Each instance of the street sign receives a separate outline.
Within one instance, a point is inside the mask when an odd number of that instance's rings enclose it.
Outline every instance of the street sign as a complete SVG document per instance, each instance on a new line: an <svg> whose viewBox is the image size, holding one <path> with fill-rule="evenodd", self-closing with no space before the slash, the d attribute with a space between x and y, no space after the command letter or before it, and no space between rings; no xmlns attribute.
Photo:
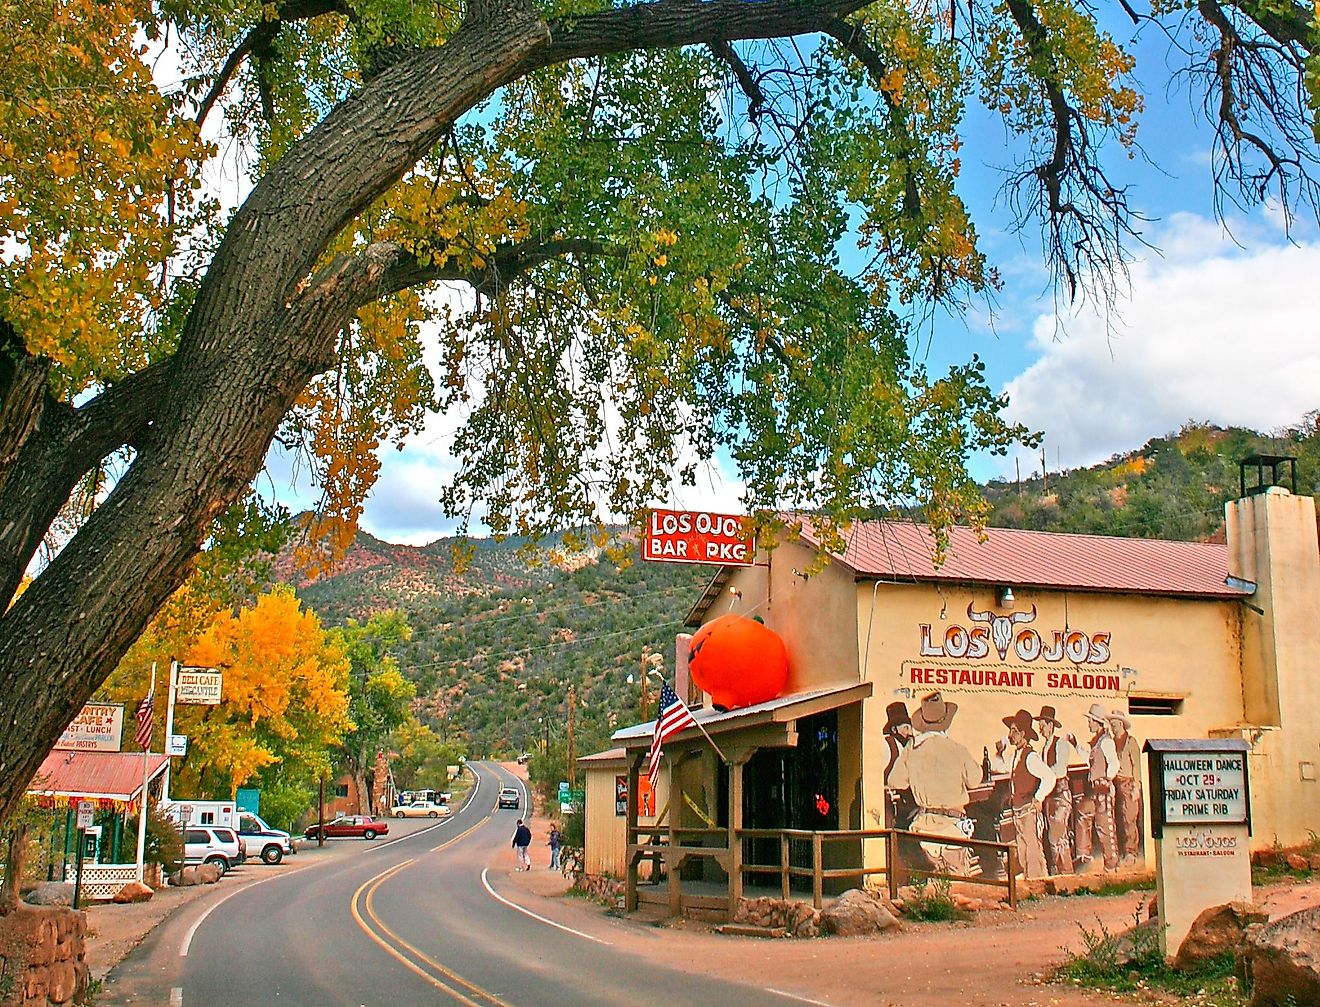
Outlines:
<svg viewBox="0 0 1320 1007"><path fill-rule="evenodd" d="M560 781L558 788L559 797L562 802L568 800L568 795L570 788L568 781Z"/></svg>
<svg viewBox="0 0 1320 1007"><path fill-rule="evenodd" d="M168 736L165 754L169 756L177 756L181 757L186 756L188 739L186 735L174 735Z"/></svg>
<svg viewBox="0 0 1320 1007"><path fill-rule="evenodd" d="M176 701L180 704L187 705L217 705L221 702L222 680L222 673L213 669L184 667L178 670Z"/></svg>
<svg viewBox="0 0 1320 1007"><path fill-rule="evenodd" d="M642 559L647 561L748 566L752 565L755 552L754 540L745 529L745 519L739 516L696 511L676 511L656 509L649 512L642 540Z"/></svg>
<svg viewBox="0 0 1320 1007"><path fill-rule="evenodd" d="M97 751L120 751L123 714L123 705L115 703L89 703L84 706L80 712L66 728L54 748L64 750Z"/></svg>
<svg viewBox="0 0 1320 1007"><path fill-rule="evenodd" d="M77 818L76 827L81 830L86 830L92 827L95 807L93 802L88 800L80 800L77 806Z"/></svg>

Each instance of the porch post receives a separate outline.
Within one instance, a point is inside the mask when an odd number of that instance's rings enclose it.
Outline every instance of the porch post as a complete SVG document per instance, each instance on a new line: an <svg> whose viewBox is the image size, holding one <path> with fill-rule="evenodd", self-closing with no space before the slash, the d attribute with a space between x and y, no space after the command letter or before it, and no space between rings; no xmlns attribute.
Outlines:
<svg viewBox="0 0 1320 1007"><path fill-rule="evenodd" d="M671 916L680 916L682 911L681 902L681 875L682 861L679 855L680 841L678 827L681 810L679 763L675 750L671 748L665 759L668 766L669 787L667 804L669 808L669 847L665 860L668 870L669 911Z"/></svg>
<svg viewBox="0 0 1320 1007"><path fill-rule="evenodd" d="M625 850L626 861L625 912L633 912L637 910L638 858L635 852L639 814L640 795L639 790L640 764L644 754L640 750L628 761L628 797L626 819Z"/></svg>
<svg viewBox="0 0 1320 1007"><path fill-rule="evenodd" d="M743 770L747 755L745 752L732 753L729 764L728 811L728 847L729 851L728 874L729 920L734 918L739 903L743 896L743 879L742 875L743 851L740 835L743 824Z"/></svg>

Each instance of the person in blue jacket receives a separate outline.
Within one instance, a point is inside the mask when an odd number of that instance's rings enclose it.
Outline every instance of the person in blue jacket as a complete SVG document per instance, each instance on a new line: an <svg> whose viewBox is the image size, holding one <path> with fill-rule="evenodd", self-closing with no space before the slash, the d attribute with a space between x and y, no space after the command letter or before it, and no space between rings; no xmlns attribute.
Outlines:
<svg viewBox="0 0 1320 1007"><path fill-rule="evenodd" d="M518 859L518 865L517 870L530 870L531 865L529 853L529 849L532 839L531 831L524 823L522 819L517 819L517 826L511 844L517 853Z"/></svg>
<svg viewBox="0 0 1320 1007"><path fill-rule="evenodd" d="M552 826L550 830L547 845L549 846L551 857L549 866L551 870L556 870L560 869L560 859L561 837L558 827Z"/></svg>

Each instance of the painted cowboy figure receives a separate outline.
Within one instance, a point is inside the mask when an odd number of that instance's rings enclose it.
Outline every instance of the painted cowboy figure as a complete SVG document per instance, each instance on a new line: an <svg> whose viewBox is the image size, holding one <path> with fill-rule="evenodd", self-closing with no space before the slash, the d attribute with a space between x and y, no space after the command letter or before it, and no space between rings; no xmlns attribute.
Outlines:
<svg viewBox="0 0 1320 1007"><path fill-rule="evenodd" d="M894 789L889 782L891 772L900 755L910 743L913 734L910 715L904 702L892 702L886 708L887 721L882 733L886 743L887 759L883 777L887 791L886 814L886 828L908 829L916 812L916 805L909 789Z"/></svg>
<svg viewBox="0 0 1320 1007"><path fill-rule="evenodd" d="M917 832L961 838L968 838L961 828L970 789L980 783L981 769L965 747L947 736L947 732L957 710L957 704L944 701L936 691L923 698L920 708L911 715L911 724L915 735L911 744L900 753L891 771L890 787L898 789L910 788L917 806L911 829ZM971 867L968 847L922 842L922 849L935 863L939 871L954 875L967 876Z"/></svg>
<svg viewBox="0 0 1320 1007"><path fill-rule="evenodd" d="M1118 848L1122 864L1126 866L1134 865L1143 853L1141 826L1141 746L1130 732L1132 722L1126 713L1115 710L1110 713L1108 720L1113 737L1119 765L1114 781L1114 806Z"/></svg>
<svg viewBox="0 0 1320 1007"><path fill-rule="evenodd" d="M1041 756L1056 778L1055 785L1044 801L1047 864L1052 874L1069 874L1073 872L1072 825L1074 806L1073 796L1068 777L1069 766L1077 749L1077 738L1070 733L1065 738L1059 735L1062 725L1053 706L1043 705L1040 714L1035 718L1042 741Z"/></svg>
<svg viewBox="0 0 1320 1007"><path fill-rule="evenodd" d="M1048 873L1041 837L1043 823L1041 815L1045 799L1055 787L1056 778L1050 768L1031 746L1038 736L1032 725L1033 719L1028 710L1022 709L1002 720L1008 728L1008 737L997 741L992 766L996 771L1008 774L1010 783L1010 813L1014 828L1014 840L1020 868L1026 878L1044 877Z"/></svg>
<svg viewBox="0 0 1320 1007"><path fill-rule="evenodd" d="M1091 860L1093 831L1098 839L1105 870L1116 870L1119 862L1114 826L1113 803L1113 781L1118 772L1119 762L1116 748L1108 728L1107 714L1100 703L1093 703L1086 716L1088 724L1093 733L1089 745L1085 745L1083 753L1088 759L1087 793L1079 800L1075 826L1077 870L1084 870Z"/></svg>

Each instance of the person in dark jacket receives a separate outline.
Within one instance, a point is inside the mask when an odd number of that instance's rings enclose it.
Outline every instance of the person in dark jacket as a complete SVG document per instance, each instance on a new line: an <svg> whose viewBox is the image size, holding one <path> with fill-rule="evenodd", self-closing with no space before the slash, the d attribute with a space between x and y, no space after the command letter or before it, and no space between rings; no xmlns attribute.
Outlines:
<svg viewBox="0 0 1320 1007"><path fill-rule="evenodd" d="M561 836L557 827L551 826L547 843L550 849L550 870L556 870L560 869L560 860Z"/></svg>
<svg viewBox="0 0 1320 1007"><path fill-rule="evenodd" d="M518 819L516 828L511 844L518 856L518 865L517 870L530 870L531 863L529 853L529 849L532 839L532 833L522 819Z"/></svg>

